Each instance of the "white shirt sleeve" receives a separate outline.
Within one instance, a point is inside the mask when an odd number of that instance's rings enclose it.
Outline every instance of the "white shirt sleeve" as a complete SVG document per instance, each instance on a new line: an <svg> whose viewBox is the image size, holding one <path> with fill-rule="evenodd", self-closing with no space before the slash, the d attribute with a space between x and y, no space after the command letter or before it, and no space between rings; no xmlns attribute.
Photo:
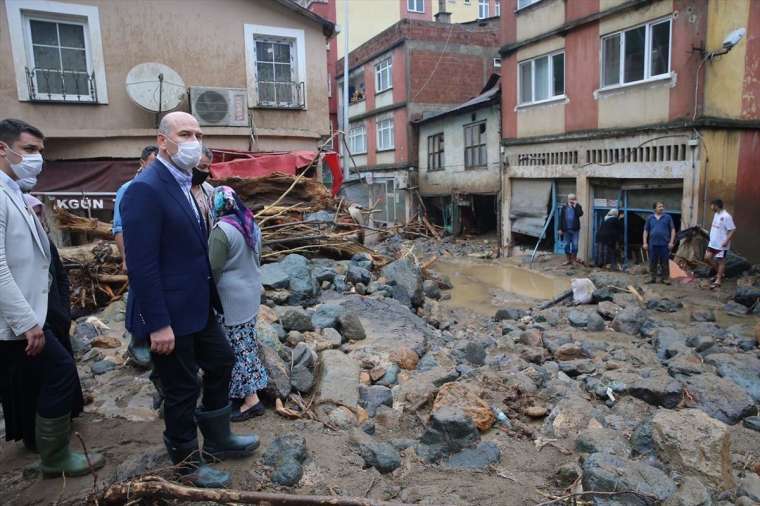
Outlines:
<svg viewBox="0 0 760 506"><path fill-rule="evenodd" d="M724 227L726 230L728 232L736 229L733 218L730 214L726 213L724 223Z"/></svg>

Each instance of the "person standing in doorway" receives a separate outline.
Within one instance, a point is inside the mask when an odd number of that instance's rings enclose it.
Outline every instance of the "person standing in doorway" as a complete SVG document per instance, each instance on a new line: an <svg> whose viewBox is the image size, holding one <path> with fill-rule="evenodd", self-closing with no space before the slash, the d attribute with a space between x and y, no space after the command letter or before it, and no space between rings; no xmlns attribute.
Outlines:
<svg viewBox="0 0 760 506"><path fill-rule="evenodd" d="M658 273L663 284L670 284L670 270L669 266L670 256L670 252L674 247L676 232L674 223L670 215L664 213L665 207L663 202L656 202L654 205L654 214L650 215L645 224L643 235L643 248L648 252L649 258L649 270L650 278L648 283L655 283Z"/></svg>
<svg viewBox="0 0 760 506"><path fill-rule="evenodd" d="M172 112L161 118L157 138L159 153L156 160L134 180L127 190L122 204L125 246L130 287L134 303L126 319L149 337L153 361L164 391L164 441L172 462L179 467L184 479L198 487L211 488L226 487L230 482L230 475L205 464L205 454L218 459L247 457L260 445L256 435L234 435L230 429L229 387L235 356L215 318L214 309L221 310L211 273L206 226L191 193L192 170L200 161L202 153L202 132L197 120L186 112ZM203 436L203 449L199 451L198 428ZM203 371L202 382L198 377L199 368ZM196 404L202 391L201 405Z"/></svg>
<svg viewBox="0 0 760 506"><path fill-rule="evenodd" d="M583 210L581 205L577 201L576 194L569 194L567 198L567 204L563 205L560 210L560 236L565 242L565 252L567 257L566 262L562 265L573 265L577 260L580 226L580 219L583 215Z"/></svg>
<svg viewBox="0 0 760 506"><path fill-rule="evenodd" d="M705 260L716 271L716 275L710 287L714 289L720 287L725 275L725 264L727 252L729 251L731 242L736 231L736 227L732 216L724 209L724 205L722 199L716 199L711 202L711 208L714 212L714 216L710 232L710 236L707 250L705 254Z"/></svg>
<svg viewBox="0 0 760 506"><path fill-rule="evenodd" d="M609 262L611 270L618 270L617 263L617 248L622 236L621 222L618 218L619 213L617 209L611 209L607 214L596 233L597 253L597 259L596 263L597 267L604 268Z"/></svg>

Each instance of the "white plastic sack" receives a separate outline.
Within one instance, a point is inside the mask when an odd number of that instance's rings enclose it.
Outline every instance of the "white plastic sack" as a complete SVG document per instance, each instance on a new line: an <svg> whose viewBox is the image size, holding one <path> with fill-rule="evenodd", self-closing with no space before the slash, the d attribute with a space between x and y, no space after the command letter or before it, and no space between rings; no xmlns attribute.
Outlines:
<svg viewBox="0 0 760 506"><path fill-rule="evenodd" d="M587 278L578 278L572 280L571 287L573 294L573 301L577 304L591 304L593 292L596 290L595 286L591 280Z"/></svg>

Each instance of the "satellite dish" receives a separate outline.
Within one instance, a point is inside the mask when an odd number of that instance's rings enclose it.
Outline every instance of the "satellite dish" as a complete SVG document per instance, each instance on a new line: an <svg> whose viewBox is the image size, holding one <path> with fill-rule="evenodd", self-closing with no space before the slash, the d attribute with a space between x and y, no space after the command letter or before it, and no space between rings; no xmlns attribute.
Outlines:
<svg viewBox="0 0 760 506"><path fill-rule="evenodd" d="M186 86L179 74L169 67L160 63L150 62L140 64L132 68L129 72L126 79L126 88L129 98L139 106L151 112L163 112L170 111L178 107L186 95Z"/></svg>

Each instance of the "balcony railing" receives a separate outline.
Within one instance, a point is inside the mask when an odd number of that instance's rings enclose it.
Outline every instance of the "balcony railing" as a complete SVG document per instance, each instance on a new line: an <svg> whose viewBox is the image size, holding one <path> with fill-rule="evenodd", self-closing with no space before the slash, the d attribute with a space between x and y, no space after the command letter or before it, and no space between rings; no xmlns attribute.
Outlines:
<svg viewBox="0 0 760 506"><path fill-rule="evenodd" d="M264 108L272 108L303 109L305 106L305 82L286 82L264 81L258 81L258 106Z"/></svg>
<svg viewBox="0 0 760 506"><path fill-rule="evenodd" d="M97 103L97 90L94 72L90 74L78 71L32 68L26 67L26 75L30 101L45 102L88 103Z"/></svg>

